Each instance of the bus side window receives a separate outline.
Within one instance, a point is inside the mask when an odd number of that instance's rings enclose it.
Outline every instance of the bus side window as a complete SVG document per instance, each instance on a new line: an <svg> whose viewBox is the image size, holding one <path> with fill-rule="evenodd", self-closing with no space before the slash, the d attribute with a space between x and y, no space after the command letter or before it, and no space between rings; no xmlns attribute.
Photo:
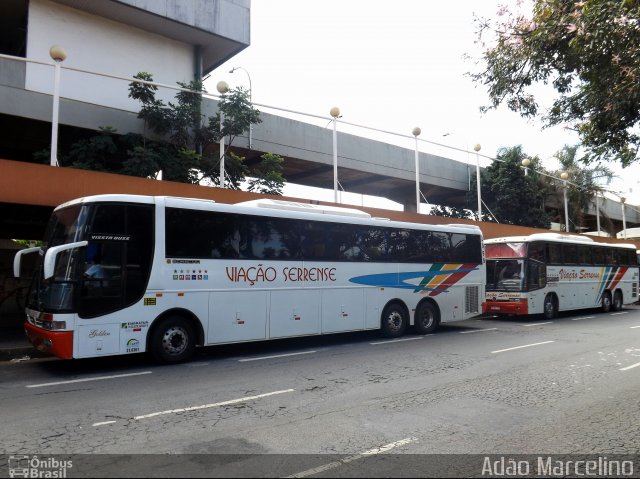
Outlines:
<svg viewBox="0 0 640 479"><path fill-rule="evenodd" d="M605 263L604 248L600 247L597 247L593 249L593 264L596 265L604 265Z"/></svg>
<svg viewBox="0 0 640 479"><path fill-rule="evenodd" d="M532 242L529 247L529 257L534 260L545 262L545 252L544 243L536 242Z"/></svg>
<svg viewBox="0 0 640 479"><path fill-rule="evenodd" d="M591 254L591 248L587 246L582 245L578 245L578 263L584 265L588 265L592 263Z"/></svg>
<svg viewBox="0 0 640 479"><path fill-rule="evenodd" d="M546 269L544 264L537 261L530 261L528 266L527 277L527 290L533 290L543 288L546 286Z"/></svg>
<svg viewBox="0 0 640 479"><path fill-rule="evenodd" d="M562 258L562 245L558 243L549 242L551 243L547 243L547 256L549 264L559 264L563 263Z"/></svg>

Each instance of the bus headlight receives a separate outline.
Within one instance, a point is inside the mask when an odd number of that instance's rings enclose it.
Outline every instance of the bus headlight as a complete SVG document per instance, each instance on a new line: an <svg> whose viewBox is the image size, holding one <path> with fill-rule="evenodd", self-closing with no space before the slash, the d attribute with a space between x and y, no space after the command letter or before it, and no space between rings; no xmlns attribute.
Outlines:
<svg viewBox="0 0 640 479"><path fill-rule="evenodd" d="M58 330L62 330L66 329L66 321L42 321L41 325L43 329L45 329L53 331Z"/></svg>

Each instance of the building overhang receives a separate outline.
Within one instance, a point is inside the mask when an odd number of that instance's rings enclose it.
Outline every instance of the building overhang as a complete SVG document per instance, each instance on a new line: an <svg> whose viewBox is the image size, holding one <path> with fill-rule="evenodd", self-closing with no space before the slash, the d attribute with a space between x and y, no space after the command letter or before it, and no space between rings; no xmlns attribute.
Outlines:
<svg viewBox="0 0 640 479"><path fill-rule="evenodd" d="M60 4L185 43L201 47L203 74L208 73L250 45L250 13L249 0L194 0L186 6L180 2L173 2L166 0L102 0L98 1L74 0L52 0Z"/></svg>

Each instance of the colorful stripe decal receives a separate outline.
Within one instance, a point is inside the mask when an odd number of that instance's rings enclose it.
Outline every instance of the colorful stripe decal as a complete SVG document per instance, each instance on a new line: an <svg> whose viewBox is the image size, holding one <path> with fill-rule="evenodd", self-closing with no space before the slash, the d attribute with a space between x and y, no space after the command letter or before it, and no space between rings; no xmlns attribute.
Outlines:
<svg viewBox="0 0 640 479"><path fill-rule="evenodd" d="M618 271L617 272L613 281L609 287L610 290L614 290L626 272L628 268L626 267L619 267Z"/></svg>
<svg viewBox="0 0 640 479"><path fill-rule="evenodd" d="M602 300L603 295L606 290L612 291L618 284L621 280L626 272L630 268L621 266L622 267L613 267L607 266L602 268L601 273L601 281L599 286L597 299L595 304L600 304Z"/></svg>
<svg viewBox="0 0 640 479"><path fill-rule="evenodd" d="M449 288L466 276L471 271L478 270L478 264L450 264L440 263L434 265L427 271L388 273L359 276L350 279L351 282L368 286L385 287L404 289L413 289L415 293L428 294L433 297L444 292L448 292ZM417 277L421 280L416 282Z"/></svg>

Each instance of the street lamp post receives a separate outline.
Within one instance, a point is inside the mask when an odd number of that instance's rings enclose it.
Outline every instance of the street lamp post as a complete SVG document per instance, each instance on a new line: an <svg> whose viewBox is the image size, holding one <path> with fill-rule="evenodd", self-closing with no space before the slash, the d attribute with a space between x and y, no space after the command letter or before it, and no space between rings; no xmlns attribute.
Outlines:
<svg viewBox="0 0 640 479"><path fill-rule="evenodd" d="M479 152L481 149L481 145L477 143L474 147L474 151L476 152L476 162L477 184L477 193L478 215L478 221L482 221L481 195L480 167L479 164Z"/></svg>
<svg viewBox="0 0 640 479"><path fill-rule="evenodd" d="M524 158L521 163L524 168L524 173L526 177L528 174L528 168L531 162L529 158Z"/></svg>
<svg viewBox="0 0 640 479"><path fill-rule="evenodd" d="M568 211L567 188L567 180L569 176L567 172L562 172L560 176L563 181L563 195L564 201L565 223L565 232L569 232L569 224Z"/></svg>
<svg viewBox="0 0 640 479"><path fill-rule="evenodd" d="M249 82L249 101L252 106L252 85L251 78L248 72L245 68L241 67L234 67L228 72L233 74L235 70L242 70L247 74ZM252 149L252 125L250 122L249 127L249 149Z"/></svg>
<svg viewBox="0 0 640 479"><path fill-rule="evenodd" d="M596 208L597 233L600 238L600 227L601 229L600 220L599 201L599 195L597 191L596 192L596 204L595 202Z"/></svg>
<svg viewBox="0 0 640 479"><path fill-rule="evenodd" d="M330 114L333 119L333 155L334 191L334 202L338 204L338 182L337 159L337 120L340 116L340 109L334 106L330 110Z"/></svg>
<svg viewBox="0 0 640 479"><path fill-rule="evenodd" d="M623 195L620 199L622 213L623 229L623 238L626 239L626 224L625 207L625 203L626 199Z"/></svg>
<svg viewBox="0 0 640 479"><path fill-rule="evenodd" d="M219 179L220 187L223 188L225 187L225 167L224 163L225 153L225 139L223 133L224 114L220 110L220 140L219 144L220 154L220 170ZM216 86L217 91L222 95L228 92L229 88L228 84L223 81L219 81Z"/></svg>
<svg viewBox="0 0 640 479"><path fill-rule="evenodd" d="M421 133L421 129L419 127L415 127L412 132L415 138L415 168L416 190L416 212L420 214L420 190L419 167L419 158L418 141L418 137Z"/></svg>
<svg viewBox="0 0 640 479"><path fill-rule="evenodd" d="M63 47L54 44L49 51L50 57L55 61L54 70L54 84L53 101L52 124L51 140L50 163L51 166L58 166L57 155L58 139L59 95L61 64L66 58L66 52Z"/></svg>

